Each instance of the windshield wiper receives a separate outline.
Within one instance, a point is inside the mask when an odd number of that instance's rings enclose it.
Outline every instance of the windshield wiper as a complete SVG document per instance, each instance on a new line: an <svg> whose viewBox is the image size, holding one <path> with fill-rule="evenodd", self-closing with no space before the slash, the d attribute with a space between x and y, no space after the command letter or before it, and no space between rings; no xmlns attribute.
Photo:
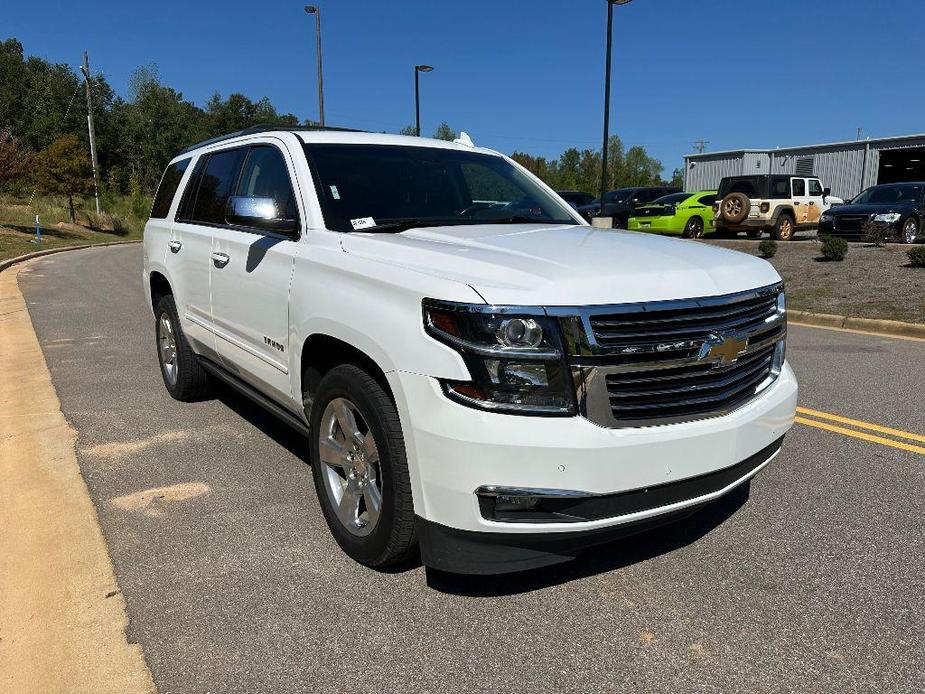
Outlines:
<svg viewBox="0 0 925 694"><path fill-rule="evenodd" d="M566 221L549 219L539 219L532 217L521 215L515 215L507 217L479 219L476 223L481 224L571 224L576 223L571 220Z"/></svg>

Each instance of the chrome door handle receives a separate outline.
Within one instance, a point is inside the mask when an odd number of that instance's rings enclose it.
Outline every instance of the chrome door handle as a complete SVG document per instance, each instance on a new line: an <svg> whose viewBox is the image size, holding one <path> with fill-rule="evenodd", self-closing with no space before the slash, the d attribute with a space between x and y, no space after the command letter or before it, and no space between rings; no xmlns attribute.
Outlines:
<svg viewBox="0 0 925 694"><path fill-rule="evenodd" d="M182 247L182 242L175 240L170 240L168 243L169 249L170 247L171 252L175 253L179 252Z"/></svg>
<svg viewBox="0 0 925 694"><path fill-rule="evenodd" d="M222 268L228 264L230 260L229 254L218 252L211 253L211 258L216 266L217 268Z"/></svg>

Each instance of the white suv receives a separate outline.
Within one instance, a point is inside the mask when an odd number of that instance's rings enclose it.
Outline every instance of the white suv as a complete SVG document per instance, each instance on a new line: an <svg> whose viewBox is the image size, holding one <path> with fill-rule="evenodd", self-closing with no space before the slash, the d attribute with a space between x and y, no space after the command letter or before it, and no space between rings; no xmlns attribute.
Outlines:
<svg viewBox="0 0 925 694"><path fill-rule="evenodd" d="M337 543L355 560L376 568L402 561L420 547L424 564L453 572L494 573L567 561L583 548L682 517L746 482L773 458L793 420L798 386L785 358L786 315L781 279L769 264L750 256L697 243L589 227L575 211L538 179L502 154L473 146L467 135L454 142L346 131L253 129L197 145L174 158L164 174L144 234L144 285L154 311L158 351L165 387L179 401L205 397L214 378L228 383L306 434L320 506Z"/></svg>

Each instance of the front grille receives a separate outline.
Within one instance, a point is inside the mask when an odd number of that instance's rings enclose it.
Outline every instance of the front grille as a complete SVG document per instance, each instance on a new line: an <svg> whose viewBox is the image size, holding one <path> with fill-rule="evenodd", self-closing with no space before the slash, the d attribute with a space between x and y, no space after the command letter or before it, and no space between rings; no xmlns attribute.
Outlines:
<svg viewBox="0 0 925 694"><path fill-rule="evenodd" d="M774 351L786 334L786 321L777 309L778 286L722 297L618 306L608 310L598 309L586 316L592 339L586 356L573 356L573 370L584 415L603 426L644 426L691 420L728 413L749 401L780 372Z"/></svg>
<svg viewBox="0 0 925 694"><path fill-rule="evenodd" d="M869 217L865 215L839 215L833 217L833 227L836 231L843 232L861 233L864 223L868 221Z"/></svg>

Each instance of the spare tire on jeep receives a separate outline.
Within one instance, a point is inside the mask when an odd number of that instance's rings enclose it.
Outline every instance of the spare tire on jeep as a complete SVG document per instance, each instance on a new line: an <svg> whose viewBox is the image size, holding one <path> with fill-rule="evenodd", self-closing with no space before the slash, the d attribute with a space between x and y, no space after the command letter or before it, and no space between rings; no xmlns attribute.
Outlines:
<svg viewBox="0 0 925 694"><path fill-rule="evenodd" d="M736 224L740 223L746 219L749 213L751 204L748 196L740 192L730 193L724 197L720 205L720 211L722 219L727 223Z"/></svg>

